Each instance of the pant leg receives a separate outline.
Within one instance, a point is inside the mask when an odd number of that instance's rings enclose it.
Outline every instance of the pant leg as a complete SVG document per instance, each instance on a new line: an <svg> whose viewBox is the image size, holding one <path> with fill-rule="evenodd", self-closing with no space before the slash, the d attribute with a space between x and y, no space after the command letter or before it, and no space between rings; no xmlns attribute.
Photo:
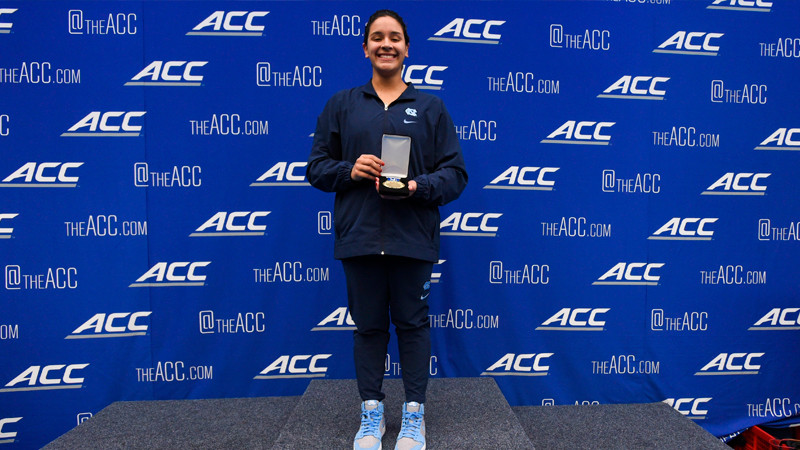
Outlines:
<svg viewBox="0 0 800 450"><path fill-rule="evenodd" d="M355 324L353 352L358 389L361 400L384 400L385 394L381 391L385 370L385 361L390 334L389 302L386 273L382 257L375 255L342 259L346 280L349 311Z"/></svg>
<svg viewBox="0 0 800 450"><path fill-rule="evenodd" d="M391 267L388 274L390 290L391 319L396 328L402 374L407 402L414 402L425 403L429 372L431 347L428 297L430 293L430 282L433 263L404 257L391 257Z"/></svg>

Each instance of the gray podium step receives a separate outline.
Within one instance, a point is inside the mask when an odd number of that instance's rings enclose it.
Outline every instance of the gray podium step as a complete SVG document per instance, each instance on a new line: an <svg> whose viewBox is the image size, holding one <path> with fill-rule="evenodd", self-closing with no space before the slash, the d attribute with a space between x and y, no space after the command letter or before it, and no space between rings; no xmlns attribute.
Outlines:
<svg viewBox="0 0 800 450"><path fill-rule="evenodd" d="M271 449L287 417L300 397L259 397L252 398L144 401L123 401L113 403L92 417L44 447L48 450L75 449L86 450L149 449Z"/></svg>
<svg viewBox="0 0 800 450"><path fill-rule="evenodd" d="M353 438L359 426L359 402L355 380L312 380L303 397L267 397L222 399L115 402L88 420L47 445L46 450L76 449L351 449ZM615 449L730 449L695 423L664 403L614 405L510 407L492 378L430 379L426 419L429 449L556 449L589 448ZM384 449L393 450L399 427L403 398L402 381L388 378L384 383L387 429L383 442Z"/></svg>
<svg viewBox="0 0 800 450"><path fill-rule="evenodd" d="M605 449L633 449L732 450L727 445L664 402L637 404L575 405L543 406L536 407L528 406L512 408L537 449L569 449L582 448Z"/></svg>
<svg viewBox="0 0 800 450"><path fill-rule="evenodd" d="M475 378L429 379L425 417L428 447L434 449L529 449L533 447L524 430L494 380L493 378ZM351 449L360 421L360 403L355 380L313 380L290 415L275 444L275 449L308 449L312 448ZM399 432L404 397L401 379L388 379L384 381L386 430L383 441L383 449L393 449Z"/></svg>

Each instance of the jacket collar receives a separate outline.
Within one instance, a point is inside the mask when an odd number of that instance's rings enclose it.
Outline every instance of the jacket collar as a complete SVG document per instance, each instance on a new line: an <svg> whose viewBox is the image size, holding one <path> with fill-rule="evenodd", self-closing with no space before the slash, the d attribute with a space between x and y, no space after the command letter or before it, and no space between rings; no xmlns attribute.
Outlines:
<svg viewBox="0 0 800 450"><path fill-rule="evenodd" d="M404 91L394 102L403 101L408 101L416 99L418 95L418 92L411 83L406 83L407 87ZM379 99L379 97L376 92L370 79L366 84L360 87L360 90L366 95Z"/></svg>

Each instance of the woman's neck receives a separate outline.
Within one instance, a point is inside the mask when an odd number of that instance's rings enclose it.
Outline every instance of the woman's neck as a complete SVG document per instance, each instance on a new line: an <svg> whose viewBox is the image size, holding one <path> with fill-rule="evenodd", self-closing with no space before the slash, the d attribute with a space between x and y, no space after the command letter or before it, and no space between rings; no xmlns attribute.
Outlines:
<svg viewBox="0 0 800 450"><path fill-rule="evenodd" d="M375 75L373 75L372 81L372 85L380 99L381 99L386 106L390 105L394 101L404 92L407 86L402 80L401 76L398 74L396 77L386 78Z"/></svg>

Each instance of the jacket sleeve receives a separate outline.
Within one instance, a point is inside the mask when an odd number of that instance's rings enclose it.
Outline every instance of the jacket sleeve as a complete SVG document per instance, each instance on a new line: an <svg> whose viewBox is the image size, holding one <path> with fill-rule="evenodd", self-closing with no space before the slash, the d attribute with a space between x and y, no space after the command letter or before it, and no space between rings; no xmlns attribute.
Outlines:
<svg viewBox="0 0 800 450"><path fill-rule="evenodd" d="M459 142L452 119L443 104L436 125L434 153L436 157L435 170L431 173L419 175L413 179L417 182L417 190L412 198L416 200L427 204L444 205L458 198L466 186L468 178L464 161Z"/></svg>
<svg viewBox="0 0 800 450"><path fill-rule="evenodd" d="M355 182L351 179L350 175L353 165L350 161L342 161L342 149L341 145L339 107L341 103L342 93L340 92L332 97L328 102L318 118L313 143L306 170L307 179L311 185L325 192L337 192L347 190L355 186Z"/></svg>

